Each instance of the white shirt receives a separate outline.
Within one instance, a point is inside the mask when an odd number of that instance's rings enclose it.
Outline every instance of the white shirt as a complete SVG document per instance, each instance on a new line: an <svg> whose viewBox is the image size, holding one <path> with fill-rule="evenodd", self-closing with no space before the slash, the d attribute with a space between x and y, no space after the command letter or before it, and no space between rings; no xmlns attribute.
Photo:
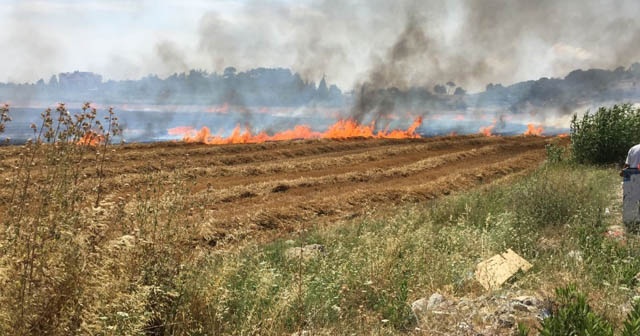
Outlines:
<svg viewBox="0 0 640 336"><path fill-rule="evenodd" d="M626 164L631 168L640 168L640 144L639 144L632 147L631 148L628 153L625 163Z"/></svg>

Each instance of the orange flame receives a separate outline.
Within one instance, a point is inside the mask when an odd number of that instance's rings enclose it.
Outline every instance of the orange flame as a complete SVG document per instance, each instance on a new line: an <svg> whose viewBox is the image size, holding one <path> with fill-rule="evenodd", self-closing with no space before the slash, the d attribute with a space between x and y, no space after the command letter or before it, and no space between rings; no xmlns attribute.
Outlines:
<svg viewBox="0 0 640 336"><path fill-rule="evenodd" d="M420 135L416 133L417 128L422 124L422 117L417 117L411 125L405 130L384 130L375 132L375 122L368 126L359 124L358 122L352 119L348 119L340 120L331 126L324 132L315 132L309 126L303 125L296 126L292 129L270 135L264 132L254 134L249 130L245 128L244 130L239 126L235 127L230 136L224 137L213 135L208 127L203 127L198 131L191 127L183 126L168 129L169 135L183 135L183 141L190 143L219 144L260 143L268 141L276 141L300 139L316 139L320 138L331 139L342 139L359 137L370 138L398 139L409 138L420 138Z"/></svg>
<svg viewBox="0 0 640 336"><path fill-rule="evenodd" d="M541 126L535 127L533 124L529 123L531 124L527 124L527 129L524 133L525 136L541 136L543 132L543 127Z"/></svg>
<svg viewBox="0 0 640 336"><path fill-rule="evenodd" d="M479 133L483 135L488 137L493 136L492 132L493 128L494 130L495 124L490 125L485 127L482 127L479 129Z"/></svg>
<svg viewBox="0 0 640 336"><path fill-rule="evenodd" d="M193 127L189 126L180 126L172 128L171 128L167 130L168 134L174 136L180 135L185 136L196 131Z"/></svg>
<svg viewBox="0 0 640 336"><path fill-rule="evenodd" d="M558 134L557 137L561 138L565 138L569 136L569 134L565 133L561 133L563 134Z"/></svg>
<svg viewBox="0 0 640 336"><path fill-rule="evenodd" d="M76 144L81 145L95 147L99 145L104 143L105 139L104 135L101 135L93 131L87 131L76 143Z"/></svg>

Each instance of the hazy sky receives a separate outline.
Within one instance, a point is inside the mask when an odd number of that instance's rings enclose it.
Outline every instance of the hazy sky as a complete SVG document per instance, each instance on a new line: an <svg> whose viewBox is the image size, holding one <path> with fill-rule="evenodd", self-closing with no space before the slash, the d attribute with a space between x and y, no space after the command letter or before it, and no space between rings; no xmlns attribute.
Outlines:
<svg viewBox="0 0 640 336"><path fill-rule="evenodd" d="M256 67L288 67L317 82L324 73L330 82L348 89L359 83L377 80L380 86L430 85L452 81L474 91L490 82L507 84L542 77L561 77L574 68L627 66L640 59L640 1L544 0L398 0L323 1L295 0L114 0L94 1L72 0L0 0L0 41L4 47L0 55L0 81L32 82L56 73L77 70L98 72L108 79L135 79L153 73L162 77L193 68L221 72L226 66L234 66L240 70Z"/></svg>

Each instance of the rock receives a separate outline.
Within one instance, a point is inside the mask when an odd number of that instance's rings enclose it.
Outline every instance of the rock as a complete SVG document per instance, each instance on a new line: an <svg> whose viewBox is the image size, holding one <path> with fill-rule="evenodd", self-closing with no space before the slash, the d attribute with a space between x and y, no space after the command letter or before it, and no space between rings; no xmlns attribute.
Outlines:
<svg viewBox="0 0 640 336"><path fill-rule="evenodd" d="M476 297L465 297L459 298L451 297L445 298L438 293L434 293L431 297L418 300L411 305L418 322L418 327L422 330L429 330L438 335L508 335L515 334L518 322L532 323L541 318L542 300L530 295L522 295L525 293L506 290L498 293L495 292Z"/></svg>
<svg viewBox="0 0 640 336"><path fill-rule="evenodd" d="M506 314L508 315L500 315L497 319L496 324L497 322L497 327L502 328L511 328L515 326L516 322L516 320L514 316L510 314Z"/></svg>
<svg viewBox="0 0 640 336"><path fill-rule="evenodd" d="M552 311L551 310L547 308L543 308L539 313L537 316L539 320L543 320L547 318L551 317L552 313Z"/></svg>
<svg viewBox="0 0 640 336"><path fill-rule="evenodd" d="M434 310L438 308L446 301L442 295L438 293L434 293L428 298L422 298L413 302L411 306L412 311L417 320L420 321L428 312L439 313L443 313Z"/></svg>
<svg viewBox="0 0 640 336"><path fill-rule="evenodd" d="M411 308L414 315L417 321L420 321L423 316L427 313L428 299L426 298L422 298L420 299L415 301L411 304Z"/></svg>
<svg viewBox="0 0 640 336"><path fill-rule="evenodd" d="M316 258L324 254L325 249L323 245L317 244L312 244L302 247L291 247L285 251L285 256L289 259L294 259L302 257L303 260L306 261Z"/></svg>
<svg viewBox="0 0 640 336"><path fill-rule="evenodd" d="M532 296L517 296L519 297L515 297L513 300L527 306L537 306L537 305L539 302L540 301L536 298Z"/></svg>
<svg viewBox="0 0 640 336"><path fill-rule="evenodd" d="M427 310L432 310L436 308L442 303L446 300L444 298L441 294L437 293L434 293L429 297L427 306Z"/></svg>
<svg viewBox="0 0 640 336"><path fill-rule="evenodd" d="M518 302L514 302L511 307L515 310L521 311L524 312L528 312L530 311L528 306Z"/></svg>

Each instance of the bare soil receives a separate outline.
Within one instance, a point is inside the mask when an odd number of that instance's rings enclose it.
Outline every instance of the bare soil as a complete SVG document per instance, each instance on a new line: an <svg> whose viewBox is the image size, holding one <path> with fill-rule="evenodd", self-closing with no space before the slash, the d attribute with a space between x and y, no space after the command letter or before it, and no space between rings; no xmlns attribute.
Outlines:
<svg viewBox="0 0 640 336"><path fill-rule="evenodd" d="M164 191L183 192L189 201L179 218L198 225L193 238L213 247L231 246L240 241L269 239L316 225L326 225L406 203L421 202L454 192L463 191L536 168L545 158L545 146L549 138L531 136L499 137L485 137L480 135L398 140L361 139L288 141L241 145L211 145L176 143L132 144L109 147L103 173L105 206L131 202L137 196L157 187ZM0 197L8 197L19 159L20 147L1 147L0 152ZM88 158L82 175L86 182L79 185L88 194L95 190L98 173L95 158ZM6 210L0 201L0 213Z"/></svg>

